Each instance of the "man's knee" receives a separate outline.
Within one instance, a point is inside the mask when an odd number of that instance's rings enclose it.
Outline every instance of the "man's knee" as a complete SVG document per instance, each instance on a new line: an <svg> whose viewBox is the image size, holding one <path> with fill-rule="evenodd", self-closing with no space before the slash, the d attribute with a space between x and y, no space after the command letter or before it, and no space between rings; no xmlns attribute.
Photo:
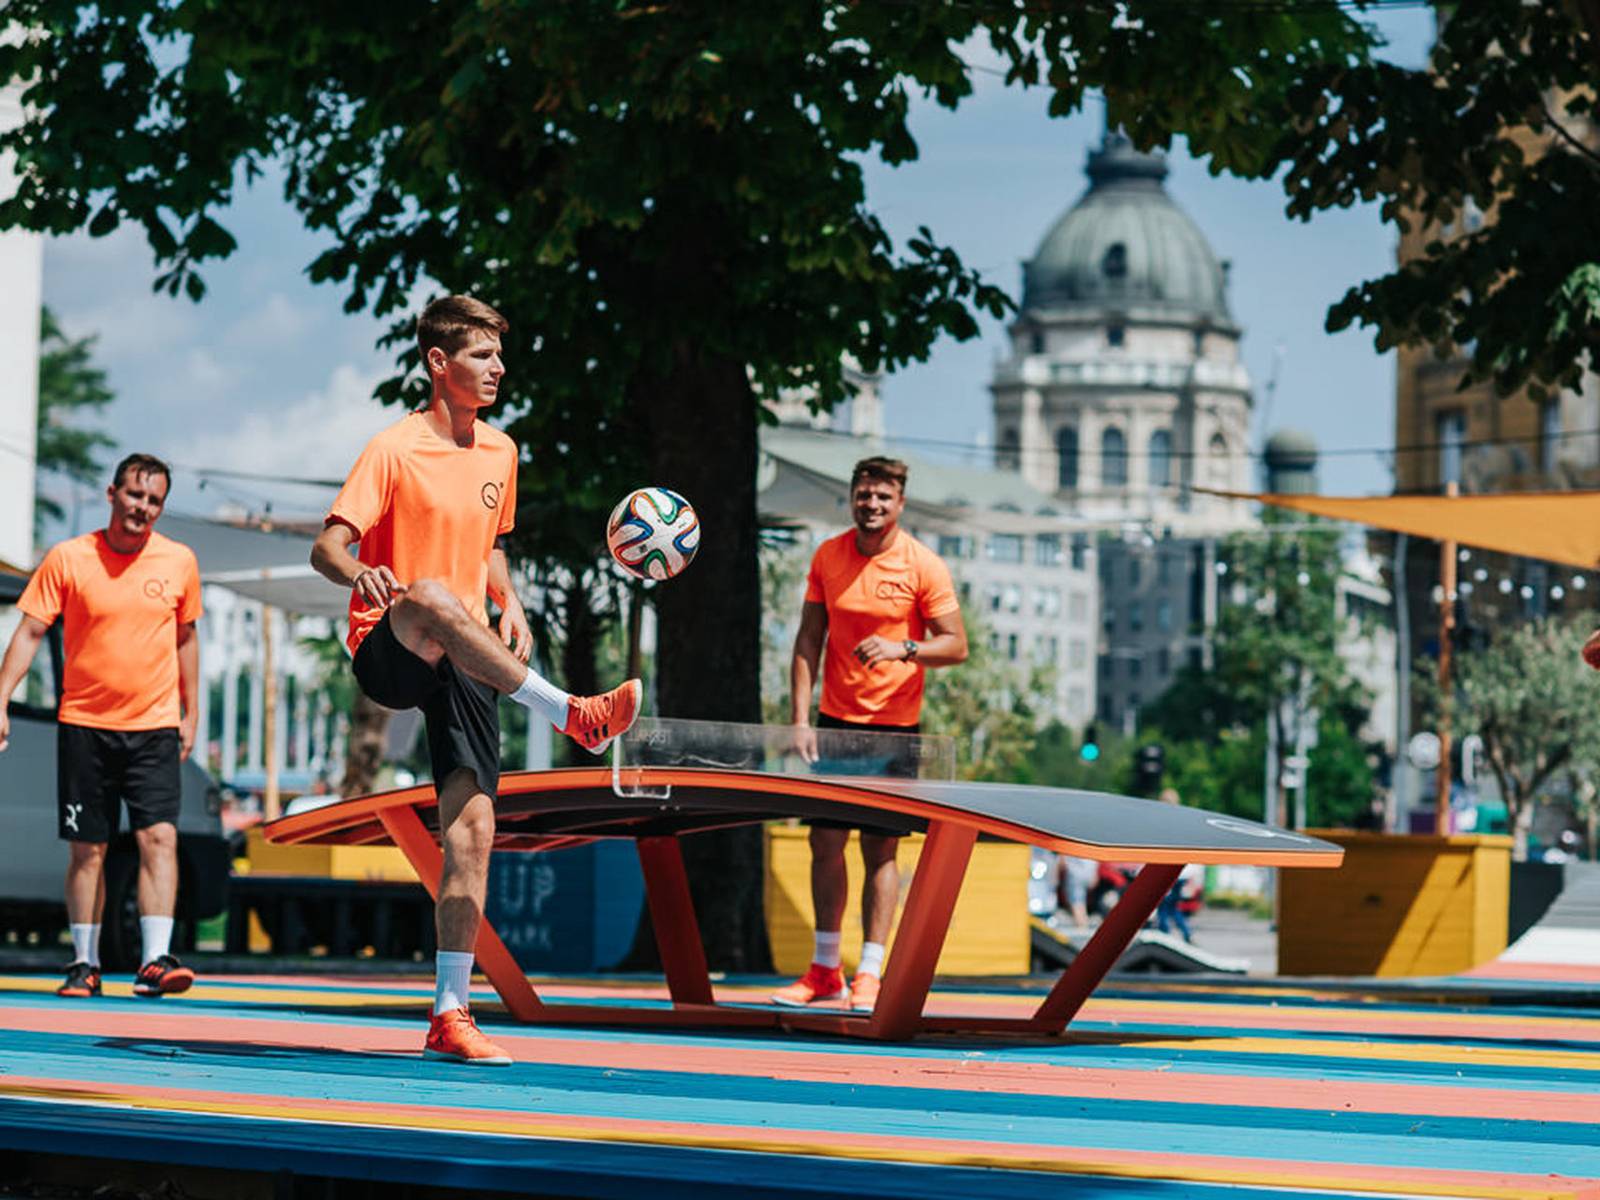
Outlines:
<svg viewBox="0 0 1600 1200"><path fill-rule="evenodd" d="M869 870L896 861L899 838L895 837L863 833L861 837L861 851L864 864Z"/></svg>
<svg viewBox="0 0 1600 1200"><path fill-rule="evenodd" d="M460 601L446 585L438 580L429 578L416 581L410 585L393 607L399 618L426 624L449 620L459 613L466 611Z"/></svg>
<svg viewBox="0 0 1600 1200"><path fill-rule="evenodd" d="M177 843L177 833L175 825L169 822L159 822L135 831L135 840L141 854L169 854L176 851Z"/></svg>
<svg viewBox="0 0 1600 1200"><path fill-rule="evenodd" d="M822 860L842 858L849 834L848 830L819 827L812 827L809 834L809 843L814 859Z"/></svg>
<svg viewBox="0 0 1600 1200"><path fill-rule="evenodd" d="M108 849L107 843L74 842L69 842L69 867L74 870L97 869L103 865Z"/></svg>

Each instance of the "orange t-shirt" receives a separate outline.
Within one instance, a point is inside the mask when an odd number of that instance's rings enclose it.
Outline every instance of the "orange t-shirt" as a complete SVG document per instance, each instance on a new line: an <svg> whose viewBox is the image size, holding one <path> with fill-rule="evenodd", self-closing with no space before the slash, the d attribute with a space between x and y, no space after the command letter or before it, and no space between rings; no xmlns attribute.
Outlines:
<svg viewBox="0 0 1600 1200"><path fill-rule="evenodd" d="M850 652L864 639L875 634L896 641L923 639L927 620L955 612L959 606L948 569L938 555L901 529L886 548L870 558L858 551L854 529L824 541L815 552L808 577L805 600L824 604L828 615L820 712L837 719L876 725L912 725L919 722L926 669L918 662L891 661L865 667Z"/></svg>
<svg viewBox="0 0 1600 1200"><path fill-rule="evenodd" d="M23 613L48 625L62 617L65 663L59 718L62 723L114 731L142 731L178 727L181 715L177 645L178 625L193 623L202 615L201 586L196 558L188 547L152 531L141 549L128 555L115 552L99 531L58 543L47 552L16 604Z"/></svg>
<svg viewBox="0 0 1600 1200"><path fill-rule="evenodd" d="M434 434L421 413L412 413L372 438L357 460L326 518L349 525L359 537L358 560L370 566L387 565L403 585L429 577L443 582L481 623L488 623L486 602L488 562L496 537L514 528L518 450L506 434L479 420L474 426L474 445L462 448ZM354 588L350 601L347 645L353 655L385 610L370 606Z"/></svg>

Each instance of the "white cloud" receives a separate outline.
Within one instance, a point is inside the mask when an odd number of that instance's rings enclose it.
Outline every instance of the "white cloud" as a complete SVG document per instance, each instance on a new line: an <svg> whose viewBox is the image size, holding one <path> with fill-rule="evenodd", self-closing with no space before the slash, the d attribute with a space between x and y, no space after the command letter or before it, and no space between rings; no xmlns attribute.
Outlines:
<svg viewBox="0 0 1600 1200"><path fill-rule="evenodd" d="M190 468L212 468L281 476L287 479L342 478L372 435L399 418L400 410L385 408L372 398L373 389L385 374L346 363L335 367L323 387L277 408L256 408L227 427L210 429L173 443L170 449L173 460ZM291 497L294 506L314 508L332 497L297 487ZM251 490L272 485L251 483Z"/></svg>
<svg viewBox="0 0 1600 1200"><path fill-rule="evenodd" d="M237 372L223 365L212 353L202 348L191 348L185 356L184 383L187 389L203 398L213 397L218 393L232 389L237 380Z"/></svg>
<svg viewBox="0 0 1600 1200"><path fill-rule="evenodd" d="M230 345L251 347L278 346L298 342L311 327L312 315L307 305L296 305L283 291L274 291L259 305L231 325L223 336Z"/></svg>

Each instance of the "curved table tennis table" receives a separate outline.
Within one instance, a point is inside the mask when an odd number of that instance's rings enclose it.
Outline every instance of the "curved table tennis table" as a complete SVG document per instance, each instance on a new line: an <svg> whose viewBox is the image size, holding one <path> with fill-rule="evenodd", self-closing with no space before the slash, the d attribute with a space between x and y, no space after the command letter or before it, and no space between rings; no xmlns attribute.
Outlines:
<svg viewBox="0 0 1600 1200"><path fill-rule="evenodd" d="M639 853L648 904L672 1002L670 1009L544 1002L486 919L474 950L479 965L514 1017L525 1022L770 1027L901 1041L923 1032L1058 1034L1068 1025L1188 863L1337 868L1344 854L1338 845L1293 832L1201 810L1103 793L1002 784L854 776L813 776L675 766L635 768L630 794L619 794L610 768L594 767L508 773L501 778L494 849L550 852L604 838L632 838ZM818 818L927 831L884 974L879 1001L872 1014L716 1003L677 838L686 834L784 818ZM1022 1018L930 1016L923 1011L972 849L980 833L1089 859L1146 864L1033 1014ZM263 834L272 843L398 846L435 899L442 867L435 790L425 785L352 799L270 822Z"/></svg>

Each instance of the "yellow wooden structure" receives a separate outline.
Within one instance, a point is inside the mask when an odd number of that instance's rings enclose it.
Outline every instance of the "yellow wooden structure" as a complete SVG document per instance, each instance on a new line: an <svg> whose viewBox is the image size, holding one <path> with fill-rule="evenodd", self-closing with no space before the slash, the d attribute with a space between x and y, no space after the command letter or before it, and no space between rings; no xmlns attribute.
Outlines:
<svg viewBox="0 0 1600 1200"><path fill-rule="evenodd" d="M416 882L418 877L401 850L393 846L355 846L269 843L263 836L260 826L248 829L245 856L249 873L354 880Z"/></svg>
<svg viewBox="0 0 1600 1200"><path fill-rule="evenodd" d="M1015 842L980 840L975 847L937 968L939 974L978 976L1027 973L1030 968L1030 932L1027 889L1031 848ZM800 974L807 968L813 949L814 913L811 899L809 829L799 824L773 823L766 827L765 903L769 935L776 969L783 974ZM860 897L863 876L857 834L852 832L845 859L851 881L842 934L844 969L853 971L859 959L861 944ZM901 871L900 903L903 907L924 839L920 833L901 838L897 857Z"/></svg>
<svg viewBox="0 0 1600 1200"><path fill-rule="evenodd" d="M1284 975L1345 975L1410 976L1458 973L1495 958L1507 945L1511 837L1489 835L1417 836L1315 830L1307 832L1345 848L1344 866L1334 871L1286 871L1279 874L1278 971Z"/></svg>

